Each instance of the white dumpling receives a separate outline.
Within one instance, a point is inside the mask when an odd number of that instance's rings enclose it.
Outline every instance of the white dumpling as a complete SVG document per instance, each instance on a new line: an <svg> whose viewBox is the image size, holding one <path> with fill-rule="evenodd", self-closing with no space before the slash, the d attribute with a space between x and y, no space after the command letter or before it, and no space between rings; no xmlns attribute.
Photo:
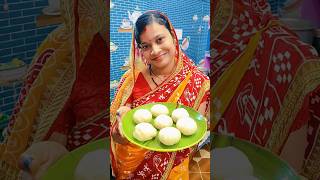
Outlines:
<svg viewBox="0 0 320 180"><path fill-rule="evenodd" d="M173 122L171 117L167 115L162 114L158 116L157 116L154 121L154 125L157 129L161 129L163 128L172 126Z"/></svg>
<svg viewBox="0 0 320 180"><path fill-rule="evenodd" d="M167 107L161 104L157 104L152 106L151 111L152 115L156 117L162 114L164 114L168 115L169 113L169 111Z"/></svg>
<svg viewBox="0 0 320 180"><path fill-rule="evenodd" d="M177 128L173 127L166 127L162 129L159 132L158 139L159 137L160 142L166 145L173 145L179 142L181 138L181 134L179 130Z"/></svg>
<svg viewBox="0 0 320 180"><path fill-rule="evenodd" d="M188 117L183 117L185 118L181 118L177 121L176 126L181 132L183 134L189 136L187 135L191 135L194 134L197 130L197 125L196 123L192 118Z"/></svg>
<svg viewBox="0 0 320 180"><path fill-rule="evenodd" d="M178 108L173 111L171 116L174 122L177 122L178 119L185 117L189 117L189 114L187 110L183 108Z"/></svg>
<svg viewBox="0 0 320 180"><path fill-rule="evenodd" d="M241 180L239 179L243 180L239 177L253 176L254 172L253 166L247 156L243 152L236 148L232 146L228 146L228 147L219 148L215 148L212 150L214 155L212 159L215 166L213 166L213 172L215 172L214 177L214 179L230 179L230 180L235 177L237 177L234 179Z"/></svg>
<svg viewBox="0 0 320 180"><path fill-rule="evenodd" d="M106 164L107 164L107 150L103 149L99 149L88 153L82 157L77 166L74 173L74 180L93 180L91 179L99 180L103 180L108 179L109 175Z"/></svg>
<svg viewBox="0 0 320 180"><path fill-rule="evenodd" d="M134 138L135 138L140 141L145 141L153 139L157 134L157 130L149 123L148 123L143 122L136 125L133 134Z"/></svg>
<svg viewBox="0 0 320 180"><path fill-rule="evenodd" d="M138 109L133 115L134 122L137 124L144 122L150 122L152 120L152 116L151 112L146 109Z"/></svg>

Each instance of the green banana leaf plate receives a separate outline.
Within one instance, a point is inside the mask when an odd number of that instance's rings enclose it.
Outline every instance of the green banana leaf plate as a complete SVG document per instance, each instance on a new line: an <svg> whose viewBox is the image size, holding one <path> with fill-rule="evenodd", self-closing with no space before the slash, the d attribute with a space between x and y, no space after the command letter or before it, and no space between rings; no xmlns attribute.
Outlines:
<svg viewBox="0 0 320 180"><path fill-rule="evenodd" d="M77 166L79 162L85 154L90 153L88 152L94 151L100 149L105 149L109 150L109 140L106 139L108 138L105 138L89 143L78 148L72 151L53 164L42 177L41 179L44 180L73 180L74 178L74 173Z"/></svg>
<svg viewBox="0 0 320 180"><path fill-rule="evenodd" d="M136 124L133 120L133 115L136 110L141 109L146 109L150 111L151 107L156 104L162 104L166 106L169 110L170 116L172 112L175 108L176 110L177 103L160 102L152 103L143 105L135 108L131 110L125 114L122 120L122 130L124 135L130 142L146 149L162 152L171 152L181 150L195 145L201 141L204 137L207 130L207 123L205 119L202 115L192 108L182 105L178 105L179 108L183 108L187 110L190 116L196 121L198 128L196 133L190 136L181 135L181 140L176 144L169 146L162 144L159 140L157 135L154 139L148 141L142 142L134 138L133 135L134 128ZM153 124L153 118L151 124ZM172 126L175 127L175 124Z"/></svg>
<svg viewBox="0 0 320 180"><path fill-rule="evenodd" d="M264 148L249 142L249 141L239 139L234 137L223 135L218 135L212 132L211 137L211 147L217 148L221 148L225 147L232 146L243 152L248 158L253 167L254 171L254 176L260 180L280 180L284 179L293 180L299 180L300 178L296 173L293 168L290 167L286 162L282 160L276 155L269 151ZM213 173L215 172L210 172Z"/></svg>

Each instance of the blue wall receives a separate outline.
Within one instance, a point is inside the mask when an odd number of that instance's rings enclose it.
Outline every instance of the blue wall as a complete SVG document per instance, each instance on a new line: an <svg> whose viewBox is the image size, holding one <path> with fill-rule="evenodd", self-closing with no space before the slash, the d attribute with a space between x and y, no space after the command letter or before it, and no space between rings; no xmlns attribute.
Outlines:
<svg viewBox="0 0 320 180"><path fill-rule="evenodd" d="M22 60L28 64L30 63L37 48L42 41L56 26L49 26L38 28L36 26L36 16L40 15L43 8L48 4L47 0L8 0L9 6L9 10L5 11L2 9L4 1L0 1L0 63L7 62L16 57Z"/></svg>
<svg viewBox="0 0 320 180"><path fill-rule="evenodd" d="M39 28L36 27L36 17L41 14L42 14L41 10L48 5L48 0L8 0L9 8L8 12L3 10L3 5L4 1L2 0L0 2L0 63L5 63L10 61L14 58L18 58L23 61L29 65L33 57L37 48L40 44L51 31L57 27L56 25L47 26ZM17 81L12 83L4 84L0 84L0 112L10 115L14 106L16 100L19 94L20 89L22 83Z"/></svg>
<svg viewBox="0 0 320 180"><path fill-rule="evenodd" d="M282 8L284 4L287 0L268 0L269 3L271 7L271 10L273 14L277 14L279 13L279 9L280 9Z"/></svg>
<svg viewBox="0 0 320 180"><path fill-rule="evenodd" d="M190 37L190 43L189 47L186 51L186 54L197 63L204 58L205 52L207 49L207 44L209 36L208 29L208 23L203 21L202 20L203 16L210 15L210 0L179 0L173 1L169 0L157 1L153 0L151 1L133 0L135 1L127 0L115 0L111 1L116 5L110 10L110 38L112 42L119 46L116 52L111 53L111 66L110 73L111 81L115 80L119 80L125 71L119 69L124 63L129 54L132 33L128 33L118 32L118 28L120 27L123 18L129 19L127 11L133 12L138 4L141 12L148 10L158 10L166 14L176 29L183 29L183 34L182 39L188 36ZM198 19L195 23L192 19L193 15L197 15ZM113 99L115 88L111 92L111 99ZM197 31L201 25L201 32Z"/></svg>

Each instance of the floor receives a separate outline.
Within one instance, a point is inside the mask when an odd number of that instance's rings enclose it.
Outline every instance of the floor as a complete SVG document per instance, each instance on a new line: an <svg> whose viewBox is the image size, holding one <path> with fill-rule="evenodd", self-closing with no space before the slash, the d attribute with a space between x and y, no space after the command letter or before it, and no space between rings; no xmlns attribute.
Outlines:
<svg viewBox="0 0 320 180"><path fill-rule="evenodd" d="M192 180L210 180L210 147L207 143L207 145L203 146L194 156L189 165L189 179Z"/></svg>

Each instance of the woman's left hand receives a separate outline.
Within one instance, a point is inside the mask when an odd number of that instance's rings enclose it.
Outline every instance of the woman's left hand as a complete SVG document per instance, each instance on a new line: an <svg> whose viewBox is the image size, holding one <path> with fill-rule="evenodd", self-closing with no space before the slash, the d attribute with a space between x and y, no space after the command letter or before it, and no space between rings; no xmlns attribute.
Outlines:
<svg viewBox="0 0 320 180"><path fill-rule="evenodd" d="M118 109L117 114L117 120L113 126L112 125L111 131L112 137L114 141L120 144L127 144L129 141L124 137L121 129L122 125L122 118L127 112L131 110L132 109L126 106L122 106Z"/></svg>
<svg viewBox="0 0 320 180"><path fill-rule="evenodd" d="M49 167L64 155L68 153L68 150L62 145L56 142L52 141L43 141L41 142L35 143L30 146L20 157L19 164L20 169L30 174L32 178L36 180L41 179L41 178L45 173Z"/></svg>

